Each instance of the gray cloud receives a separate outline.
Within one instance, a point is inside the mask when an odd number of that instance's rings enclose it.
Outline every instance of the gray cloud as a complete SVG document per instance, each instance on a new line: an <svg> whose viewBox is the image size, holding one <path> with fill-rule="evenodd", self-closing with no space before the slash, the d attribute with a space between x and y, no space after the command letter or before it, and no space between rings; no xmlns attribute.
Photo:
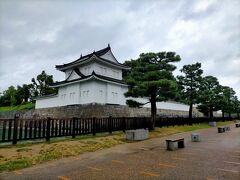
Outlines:
<svg viewBox="0 0 240 180"><path fill-rule="evenodd" d="M202 63L204 71L206 75L213 75L219 78L221 84L233 87L240 98L240 71L238 70L240 66L240 15L239 11L240 7L240 2L237 0L204 0L200 1L184 0L183 1L175 0L170 1L166 0L156 1L152 0L126 1L122 0L116 1L105 0L101 1L94 0L90 1L62 0L50 1L46 0L42 1L33 1L1 0L0 6L0 91L6 89L8 86L27 83L44 69L50 74L54 75L55 80L63 80L63 74L55 70L54 65L59 64L66 63L78 58L81 53L85 54L104 47L110 42L114 53L121 63L126 59L136 58L142 52L167 50L176 52L181 55L182 61L177 64L179 70L185 64L195 63L197 61ZM179 74L178 69L174 74Z"/></svg>

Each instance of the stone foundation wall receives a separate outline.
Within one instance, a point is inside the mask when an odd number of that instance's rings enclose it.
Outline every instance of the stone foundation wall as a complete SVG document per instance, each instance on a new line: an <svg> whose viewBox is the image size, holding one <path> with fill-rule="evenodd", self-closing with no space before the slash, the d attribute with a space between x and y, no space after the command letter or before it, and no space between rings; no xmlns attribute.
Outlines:
<svg viewBox="0 0 240 180"><path fill-rule="evenodd" d="M5 112L0 112L0 118L13 118L16 113L19 113L21 118L44 118L48 117L57 118L62 118L83 117L81 118L88 117L106 117L110 116L115 117L149 117L151 113L151 109L149 108L130 108L126 106L118 105L106 105L94 104L91 104L87 105L81 105L67 106L59 107L28 110L17 111ZM188 112L186 111L169 110L163 109L158 109L157 114L157 116L166 116L170 117L183 116L188 116ZM203 114L198 112L197 110L194 110L193 116L199 117L203 116Z"/></svg>

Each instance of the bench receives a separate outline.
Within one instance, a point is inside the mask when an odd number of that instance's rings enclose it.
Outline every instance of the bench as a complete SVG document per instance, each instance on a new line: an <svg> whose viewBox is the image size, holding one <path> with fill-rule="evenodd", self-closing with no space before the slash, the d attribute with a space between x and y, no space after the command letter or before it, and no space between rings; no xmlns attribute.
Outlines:
<svg viewBox="0 0 240 180"><path fill-rule="evenodd" d="M178 148L184 148L185 147L184 142L184 138L179 138L181 139L167 140L166 139L167 150L168 150L172 151L177 149Z"/></svg>
<svg viewBox="0 0 240 180"><path fill-rule="evenodd" d="M236 123L235 126L236 124L236 128L240 127L240 123Z"/></svg>
<svg viewBox="0 0 240 180"><path fill-rule="evenodd" d="M225 132L225 127L218 127L218 133L222 133Z"/></svg>

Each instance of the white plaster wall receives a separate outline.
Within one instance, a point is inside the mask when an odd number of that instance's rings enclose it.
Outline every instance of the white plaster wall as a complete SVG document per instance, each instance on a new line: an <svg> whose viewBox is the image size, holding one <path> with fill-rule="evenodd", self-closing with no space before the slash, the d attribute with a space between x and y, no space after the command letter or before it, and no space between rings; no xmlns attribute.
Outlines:
<svg viewBox="0 0 240 180"><path fill-rule="evenodd" d="M72 84L65 86L59 87L58 93L59 99L58 104L59 102L60 106L62 106L74 104L78 104L79 102L79 86L77 82L76 84Z"/></svg>
<svg viewBox="0 0 240 180"><path fill-rule="evenodd" d="M112 61L113 62L117 62L111 51L109 50L108 52L101 56L99 57Z"/></svg>
<svg viewBox="0 0 240 180"><path fill-rule="evenodd" d="M100 63L93 63L93 70L98 74L109 77L116 79L122 80L122 70L115 68L113 68L109 66L104 65Z"/></svg>
<svg viewBox="0 0 240 180"><path fill-rule="evenodd" d="M78 99L79 104L86 104L94 102L94 96L93 98L94 92L94 88L93 90L94 85L92 81L90 81L86 82L78 83L79 87L79 101Z"/></svg>
<svg viewBox="0 0 240 180"><path fill-rule="evenodd" d="M108 83L107 86L107 103L112 104L118 104L125 105L125 98L123 94L122 86L121 86L114 84Z"/></svg>
<svg viewBox="0 0 240 180"><path fill-rule="evenodd" d="M67 90L67 86L63 86L65 87L59 87L58 91L59 101L60 106L65 106L67 104L67 100L68 96L66 95L68 95Z"/></svg>
<svg viewBox="0 0 240 180"><path fill-rule="evenodd" d="M37 109L49 107L56 107L61 106L60 102L59 101L59 96L53 96L55 97L50 97L39 99L36 100L35 108Z"/></svg>
<svg viewBox="0 0 240 180"><path fill-rule="evenodd" d="M167 109L172 110L187 111L189 110L189 106L181 103L175 102L168 101L164 102L157 102L157 109ZM149 101L149 100L145 98L128 98L130 99L134 99L139 102L142 103L150 102ZM150 103L147 104L142 107L149 107L150 109L151 105Z"/></svg>
<svg viewBox="0 0 240 180"><path fill-rule="evenodd" d="M98 80L94 81L93 86L94 93L93 94L93 98L94 102L102 104L106 104L107 102L107 84L106 82L96 81Z"/></svg>
<svg viewBox="0 0 240 180"><path fill-rule="evenodd" d="M73 69L68 69L70 70L66 70L65 73L65 78L66 80L69 76L72 70Z"/></svg>
<svg viewBox="0 0 240 180"><path fill-rule="evenodd" d="M78 83L74 83L76 84L71 84L66 86L67 88L66 92L67 92L66 98L65 101L67 104L67 105L74 104L78 104L79 100L79 87Z"/></svg>
<svg viewBox="0 0 240 180"><path fill-rule="evenodd" d="M77 104L87 104L91 103L110 104L115 104L126 105L126 99L124 94L128 89L127 87L119 85L101 81L95 80L92 81L72 84L65 86L59 88L57 96L42 98L36 100L36 109L42 108L53 107L63 106ZM157 109L167 109L185 111L189 111L189 106L184 104L173 102L157 102ZM148 99L144 98L133 98L142 103L148 102ZM150 107L150 103L143 106L146 107Z"/></svg>
<svg viewBox="0 0 240 180"><path fill-rule="evenodd" d="M46 98L38 99L36 102L36 108L42 108L53 107L70 105L77 104L85 104L94 103L107 104L105 103L112 104L116 104L125 105L126 100L123 94L123 93L127 91L127 87L126 87L119 85L106 82L104 82L96 80L92 80L92 81L85 82L72 84L66 86L60 87L59 88L58 92L58 96L53 98Z"/></svg>
<svg viewBox="0 0 240 180"><path fill-rule="evenodd" d="M119 85L106 82L98 81L99 80L94 80L89 82L89 81L85 83L85 82L80 84L80 95L79 104L97 103L104 104L108 103L109 104L116 104L125 105L126 100L123 94L123 92L125 92L127 91L127 87L126 87Z"/></svg>
<svg viewBox="0 0 240 180"><path fill-rule="evenodd" d="M126 102L127 98L123 95L128 91L128 87L124 86L122 86L121 89L121 94L120 98L121 96L120 102L121 100L121 105L126 105Z"/></svg>
<svg viewBox="0 0 240 180"><path fill-rule="evenodd" d="M189 110L189 106L187 105L175 102L171 102L167 101L168 102L158 102L157 104L157 108L160 109L165 109L174 110L187 111Z"/></svg>
<svg viewBox="0 0 240 180"><path fill-rule="evenodd" d="M68 80L68 81L80 78L80 77L74 70L71 75Z"/></svg>
<svg viewBox="0 0 240 180"><path fill-rule="evenodd" d="M87 64L81 67L79 67L80 72L86 76L91 75L94 69L93 66L93 64Z"/></svg>
<svg viewBox="0 0 240 180"><path fill-rule="evenodd" d="M87 64L81 67L79 67L80 72L86 76L91 75L94 70L97 74L109 77L116 79L122 80L122 71L121 69L113 68L109 66L104 65L100 63L95 63L97 62L93 63ZM65 79L70 78L67 80L71 80L79 78L79 76L74 72L72 73L70 77L69 76L72 71L73 70L67 70L65 73Z"/></svg>

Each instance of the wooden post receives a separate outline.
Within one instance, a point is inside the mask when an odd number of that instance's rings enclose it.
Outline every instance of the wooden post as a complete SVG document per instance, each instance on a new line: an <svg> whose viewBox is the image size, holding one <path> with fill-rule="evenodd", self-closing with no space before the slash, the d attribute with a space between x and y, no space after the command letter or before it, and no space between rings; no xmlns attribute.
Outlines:
<svg viewBox="0 0 240 180"><path fill-rule="evenodd" d="M50 139L50 131L51 119L49 116L47 119L47 126L46 131L47 129L46 134L46 141L49 141Z"/></svg>
<svg viewBox="0 0 240 180"><path fill-rule="evenodd" d="M7 125L6 121L3 121L3 125L2 138L2 142L6 141L5 140L6 128L6 123Z"/></svg>
<svg viewBox="0 0 240 180"><path fill-rule="evenodd" d="M92 126L93 136L95 136L96 132L96 118L94 116L92 119Z"/></svg>
<svg viewBox="0 0 240 180"><path fill-rule="evenodd" d="M124 133L126 130L126 121L125 117L122 117L122 129Z"/></svg>
<svg viewBox="0 0 240 180"><path fill-rule="evenodd" d="M14 124L13 139L12 143L13 145L17 144L17 140L18 130L18 124L19 114L15 114L14 119Z"/></svg>
<svg viewBox="0 0 240 180"><path fill-rule="evenodd" d="M112 134L112 116L109 116L108 121L108 125L109 133Z"/></svg>
<svg viewBox="0 0 240 180"><path fill-rule="evenodd" d="M162 126L161 117L159 117L155 120L158 121L158 125L161 129Z"/></svg>
<svg viewBox="0 0 240 180"><path fill-rule="evenodd" d="M76 130L76 122L77 118L75 117L73 117L73 121L72 130L72 138L75 138L76 134L75 132Z"/></svg>
<svg viewBox="0 0 240 180"><path fill-rule="evenodd" d="M136 131L137 127L137 119L138 118L134 117L134 121L133 124L134 122L134 127L133 127Z"/></svg>
<svg viewBox="0 0 240 180"><path fill-rule="evenodd" d="M144 116L143 123L143 128L146 129L148 128L147 118L145 117Z"/></svg>

